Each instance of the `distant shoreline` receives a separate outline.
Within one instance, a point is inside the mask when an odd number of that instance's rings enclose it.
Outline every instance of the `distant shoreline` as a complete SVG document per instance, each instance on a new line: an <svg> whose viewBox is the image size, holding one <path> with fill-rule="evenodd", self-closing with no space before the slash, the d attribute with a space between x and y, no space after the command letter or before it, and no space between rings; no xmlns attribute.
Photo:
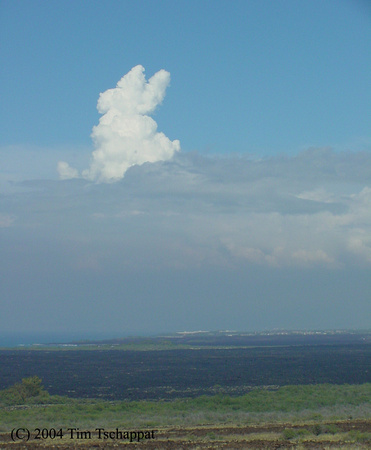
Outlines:
<svg viewBox="0 0 371 450"><path fill-rule="evenodd" d="M158 334L154 334L146 335L138 333L138 335L126 335L117 333L113 333L109 335L101 333L39 333L35 332L23 333L0 333L0 348L17 348L58 347L65 347L105 345L131 345L148 344L149 342L153 345L159 344L165 340L170 342L177 343L183 342L189 344L203 340L207 341L223 338L236 338L250 340L254 341L258 338L272 339L285 337L290 338L317 337L334 338L343 336L357 336L364 335L364 339L371 343L371 330L350 330L276 330L254 331L233 331L229 330L217 331L182 331ZM209 342L206 346L210 346Z"/></svg>

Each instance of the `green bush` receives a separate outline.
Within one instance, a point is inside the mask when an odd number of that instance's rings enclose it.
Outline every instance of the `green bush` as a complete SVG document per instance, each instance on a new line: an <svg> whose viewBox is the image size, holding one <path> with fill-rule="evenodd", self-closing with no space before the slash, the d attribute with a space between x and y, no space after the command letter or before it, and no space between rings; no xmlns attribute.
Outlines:
<svg viewBox="0 0 371 450"><path fill-rule="evenodd" d="M47 402L50 397L48 393L42 385L42 380L36 376L32 376L34 377L23 378L21 382L15 384L7 389L0 392L0 404L7 406L25 404L32 404L37 403L41 404Z"/></svg>
<svg viewBox="0 0 371 450"><path fill-rule="evenodd" d="M282 433L283 438L286 440L294 439L297 435L295 430L290 428L291 429L284 429Z"/></svg>
<svg viewBox="0 0 371 450"><path fill-rule="evenodd" d="M312 428L313 434L315 434L317 436L323 433L323 430L322 425L318 424L317 424Z"/></svg>
<svg viewBox="0 0 371 450"><path fill-rule="evenodd" d="M292 428L288 428L290 429L285 429L282 433L283 438L287 440L303 437L307 436L311 434L307 429L303 428L298 429Z"/></svg>
<svg viewBox="0 0 371 450"><path fill-rule="evenodd" d="M322 426L322 431L323 433L334 434L338 433L340 431L338 426L337 426L334 424L327 424Z"/></svg>
<svg viewBox="0 0 371 450"><path fill-rule="evenodd" d="M311 432L305 428L299 428L301 429L296 429L296 433L297 437L302 437L307 436L311 434Z"/></svg>

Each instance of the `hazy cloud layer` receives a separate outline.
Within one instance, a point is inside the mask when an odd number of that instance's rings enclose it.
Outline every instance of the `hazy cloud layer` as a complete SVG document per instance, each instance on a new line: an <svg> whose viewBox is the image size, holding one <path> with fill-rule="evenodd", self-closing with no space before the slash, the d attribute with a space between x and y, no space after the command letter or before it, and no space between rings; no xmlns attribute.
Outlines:
<svg viewBox="0 0 371 450"><path fill-rule="evenodd" d="M262 160L250 160L242 158L209 158L194 154L180 154L171 161L132 167L121 182L113 185L95 185L83 180L56 182L31 182L26 185L35 190L26 194L18 194L17 209L10 201L3 212L3 217L12 217L12 222L5 218L2 223L25 231L30 229L57 232L59 220L63 219L63 235L84 245L87 236L91 236L92 248L98 267L100 258L97 244L102 241L117 249L123 247L122 262L130 266L156 265L185 267L205 264L227 266L244 263L277 267L338 267L354 263L364 265L371 264L371 156L366 153L336 153L328 149L311 149L291 158L281 157ZM41 207L44 214L36 213Z"/></svg>
<svg viewBox="0 0 371 450"><path fill-rule="evenodd" d="M198 154L177 153L171 160L132 166L120 182L99 184L84 179L23 181L0 197L0 298L2 314L0 321L3 330L15 329L93 332L110 331L120 334L207 328L211 329L318 328L367 327L370 321L371 263L371 155L367 153L337 153L327 149L311 149L295 156L256 160L233 157L204 157Z"/></svg>
<svg viewBox="0 0 371 450"><path fill-rule="evenodd" d="M139 65L135 67L118 82L116 88L108 90L100 94L97 107L101 117L98 125L93 128L92 137L96 149L93 153L90 167L82 172L82 177L89 180L104 182L113 182L121 179L129 167L149 162L168 160L181 148L178 140L170 141L162 132L158 132L156 122L149 116L163 100L170 81L170 74L162 69L146 81L143 67ZM78 178L78 171L72 168L65 162L59 162L58 169L61 179Z"/></svg>

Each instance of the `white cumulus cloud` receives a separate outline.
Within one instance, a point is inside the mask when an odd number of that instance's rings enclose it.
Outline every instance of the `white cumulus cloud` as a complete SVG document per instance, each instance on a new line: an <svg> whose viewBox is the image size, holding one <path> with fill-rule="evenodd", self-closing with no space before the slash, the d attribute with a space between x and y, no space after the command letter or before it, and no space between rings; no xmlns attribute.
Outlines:
<svg viewBox="0 0 371 450"><path fill-rule="evenodd" d="M57 168L60 178L60 179L65 180L67 179L78 178L79 176L77 169L70 167L68 163L60 161L58 164Z"/></svg>
<svg viewBox="0 0 371 450"><path fill-rule="evenodd" d="M120 79L116 87L101 93L98 102L97 109L102 115L97 126L93 127L92 138L96 148L92 155L90 167L82 172L82 177L86 179L101 182L114 182L122 179L129 167L147 162L154 162L168 160L181 148L178 140L171 141L164 133L157 131L157 123L149 116L164 99L166 89L170 81L170 73L164 70L160 70L147 81L144 74L144 66L138 65ZM60 162L58 166L59 174L62 179L77 177L77 171L64 162Z"/></svg>

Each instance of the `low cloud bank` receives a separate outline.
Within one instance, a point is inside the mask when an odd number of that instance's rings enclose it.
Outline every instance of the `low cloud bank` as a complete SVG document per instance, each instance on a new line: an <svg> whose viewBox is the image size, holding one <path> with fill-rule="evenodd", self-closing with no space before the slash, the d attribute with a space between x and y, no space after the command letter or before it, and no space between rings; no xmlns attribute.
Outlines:
<svg viewBox="0 0 371 450"><path fill-rule="evenodd" d="M280 157L258 160L230 157L205 157L196 153L178 153L171 160L132 166L121 181L110 185L91 183L81 178L67 182L30 182L22 187L33 188L33 193L19 193L18 201L14 204L14 197L6 196L3 212L13 220L4 219L3 223L10 229L19 227L25 232L30 229L39 230L43 236L60 229L60 216L64 218L63 235L74 241L74 247L84 254L83 260L98 267L106 257L101 251L100 246L110 254L117 253L120 267L202 267L207 266L238 267L244 264L273 267L326 267L334 269L343 267L370 266L371 259L371 153L334 152L330 148L308 150L292 157Z"/></svg>
<svg viewBox="0 0 371 450"><path fill-rule="evenodd" d="M163 100L170 81L170 73L161 69L146 82L143 66L138 65L120 79L116 87L100 94L97 106L98 111L102 115L97 126L93 127L92 136L96 149L92 154L92 160L89 168L82 172L82 177L88 180L100 182L114 182L123 178L125 173L131 166L140 165L146 162L153 162L169 160L174 154L180 150L180 144L178 140L171 141L164 133L157 131L157 123L149 116ZM58 171L61 179L77 178L80 176L77 170L69 166L69 164L61 161L58 165Z"/></svg>

